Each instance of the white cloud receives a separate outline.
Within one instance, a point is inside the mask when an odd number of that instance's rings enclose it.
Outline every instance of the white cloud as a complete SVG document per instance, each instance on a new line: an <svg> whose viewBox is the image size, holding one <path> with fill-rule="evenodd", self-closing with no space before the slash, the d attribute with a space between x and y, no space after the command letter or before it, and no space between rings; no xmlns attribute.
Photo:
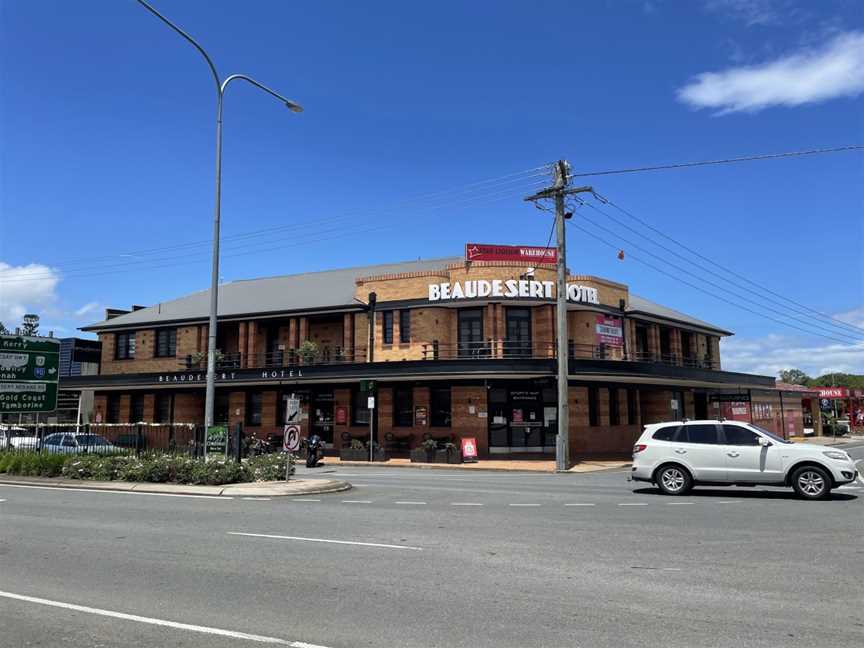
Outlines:
<svg viewBox="0 0 864 648"><path fill-rule="evenodd" d="M775 106L797 106L842 97L855 97L864 92L864 32L850 31L835 36L827 45L817 49L807 49L758 65L733 67L723 71L700 73L694 80L677 91L678 100L696 108L710 108L718 110L718 114L737 112L754 112Z"/></svg>
<svg viewBox="0 0 864 648"><path fill-rule="evenodd" d="M762 338L746 339L733 337L722 340L721 357L724 370L775 376L783 369L797 368L814 377L828 373L837 372L864 374L864 341L846 345L838 343L808 344L790 336L772 334ZM864 306L861 310L864 314Z"/></svg>
<svg viewBox="0 0 864 648"><path fill-rule="evenodd" d="M40 314L51 307L57 299L56 288L60 279L58 271L45 265L35 263L21 266L16 266L0 261L0 320L10 331L20 325L23 314L32 312Z"/></svg>
<svg viewBox="0 0 864 648"><path fill-rule="evenodd" d="M90 313L97 312L100 308L100 304L97 302L90 302L85 304L79 308L74 312L75 316L82 317Z"/></svg>
<svg viewBox="0 0 864 648"><path fill-rule="evenodd" d="M744 22L748 27L759 25L769 25L781 22L785 3L779 3L774 0L706 0L704 6L711 12L724 14Z"/></svg>

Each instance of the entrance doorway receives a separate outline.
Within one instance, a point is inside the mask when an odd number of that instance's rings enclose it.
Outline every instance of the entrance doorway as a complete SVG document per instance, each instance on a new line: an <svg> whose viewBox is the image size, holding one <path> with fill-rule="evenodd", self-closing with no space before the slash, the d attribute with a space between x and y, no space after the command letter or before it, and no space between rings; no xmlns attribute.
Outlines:
<svg viewBox="0 0 864 648"><path fill-rule="evenodd" d="M328 444L333 444L334 406L334 396L333 391L316 390L312 392L311 398L310 409L311 432L317 434Z"/></svg>
<svg viewBox="0 0 864 648"><path fill-rule="evenodd" d="M555 388L528 385L509 387L492 387L489 391L489 450L491 454L530 453L554 453L557 430L557 412Z"/></svg>

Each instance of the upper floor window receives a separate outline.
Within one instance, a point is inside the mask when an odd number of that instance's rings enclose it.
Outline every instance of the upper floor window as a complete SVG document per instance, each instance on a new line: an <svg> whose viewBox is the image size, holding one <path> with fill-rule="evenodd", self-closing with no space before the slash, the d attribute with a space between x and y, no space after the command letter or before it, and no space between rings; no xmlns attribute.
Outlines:
<svg viewBox="0 0 864 648"><path fill-rule="evenodd" d="M115 359L133 359L135 356L135 350L136 346L135 341L135 331L131 332L115 333Z"/></svg>
<svg viewBox="0 0 864 648"><path fill-rule="evenodd" d="M458 311L458 348L460 357L468 356L483 355L484 348L483 333L483 310L475 307L474 309L462 309Z"/></svg>
<svg viewBox="0 0 864 648"><path fill-rule="evenodd" d="M383 344L393 344L393 311L382 311L382 322Z"/></svg>
<svg viewBox="0 0 864 648"><path fill-rule="evenodd" d="M176 357L176 329L158 329L156 332L156 340L154 352L155 357Z"/></svg>
<svg viewBox="0 0 864 648"><path fill-rule="evenodd" d="M411 326L411 310L401 310L399 318L400 343L406 344L410 342Z"/></svg>
<svg viewBox="0 0 864 648"><path fill-rule="evenodd" d="M531 322L531 310L527 308L506 308L506 333L505 350L508 356L531 356L532 345Z"/></svg>

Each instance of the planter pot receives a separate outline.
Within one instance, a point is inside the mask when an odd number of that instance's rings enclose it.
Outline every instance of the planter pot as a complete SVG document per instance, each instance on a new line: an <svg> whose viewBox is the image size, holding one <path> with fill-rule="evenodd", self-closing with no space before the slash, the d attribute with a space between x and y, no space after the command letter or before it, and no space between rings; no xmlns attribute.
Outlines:
<svg viewBox="0 0 864 648"><path fill-rule="evenodd" d="M340 451L340 459L344 461L369 461L369 451L365 449L342 448ZM380 448L374 451L373 461L379 461L383 462L389 459L385 450Z"/></svg>
<svg viewBox="0 0 864 648"><path fill-rule="evenodd" d="M340 459L344 461L368 461L369 458L368 453L365 449L341 448L340 451Z"/></svg>
<svg viewBox="0 0 864 648"><path fill-rule="evenodd" d="M429 463L434 463L435 459L436 451L428 451L424 448L421 447L411 450L410 455L410 462Z"/></svg>
<svg viewBox="0 0 864 648"><path fill-rule="evenodd" d="M461 451L457 449L458 450L451 451L448 455L446 463L453 464L460 464L463 462L462 459Z"/></svg>

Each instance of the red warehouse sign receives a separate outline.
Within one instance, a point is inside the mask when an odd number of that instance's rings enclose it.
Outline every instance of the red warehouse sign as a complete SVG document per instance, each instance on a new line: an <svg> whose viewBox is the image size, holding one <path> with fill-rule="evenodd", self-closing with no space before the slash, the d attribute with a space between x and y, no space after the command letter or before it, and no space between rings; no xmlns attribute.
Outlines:
<svg viewBox="0 0 864 648"><path fill-rule="evenodd" d="M466 261L513 261L523 263L540 263L553 264L557 262L557 248L542 247L497 245L466 243L465 255Z"/></svg>

